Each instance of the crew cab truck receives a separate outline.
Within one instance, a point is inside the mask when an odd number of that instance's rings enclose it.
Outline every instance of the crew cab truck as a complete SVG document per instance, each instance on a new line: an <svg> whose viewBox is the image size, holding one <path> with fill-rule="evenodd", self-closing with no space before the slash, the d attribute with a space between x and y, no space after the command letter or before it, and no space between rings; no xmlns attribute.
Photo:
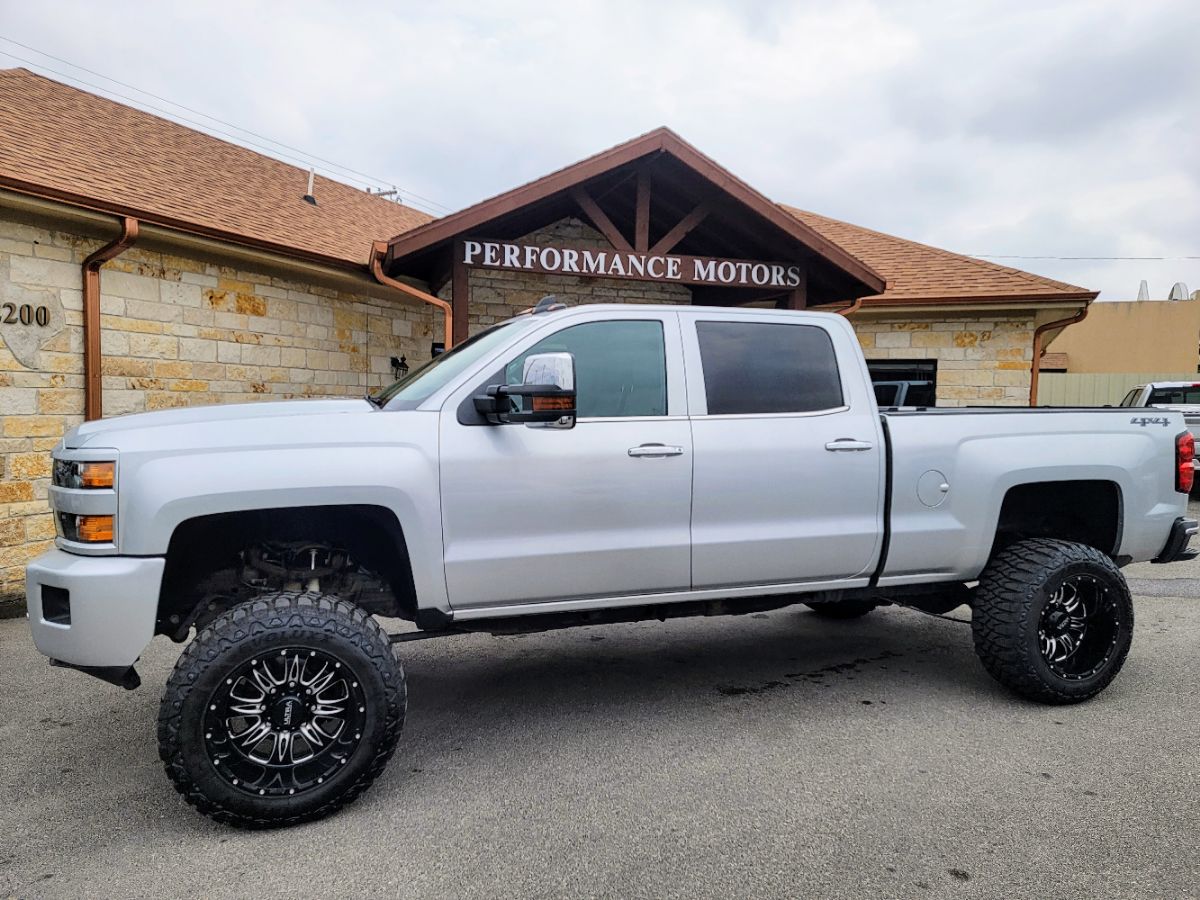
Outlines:
<svg viewBox="0 0 1200 900"><path fill-rule="evenodd" d="M406 710L406 682L394 642L473 631L504 633L698 614L737 614L804 603L817 615L849 619L891 602L938 614L969 603L976 650L988 672L1019 695L1047 703L1074 703L1098 694L1116 676L1130 647L1134 610L1119 567L1131 561L1184 559L1197 524L1184 518L1195 447L1180 415L1170 411L967 409L879 412L856 336L843 317L819 313L668 306L561 306L548 297L534 311L489 328L370 399L280 402L164 411L86 423L70 431L53 453L51 501L59 531L56 547L27 566L28 604L34 642L53 661L131 688L140 683L133 664L155 634L188 643L165 687L158 723L160 753L170 779L189 802L219 821L252 828L321 818L356 797L379 774L396 746ZM417 628L388 639L375 615L411 620Z"/></svg>

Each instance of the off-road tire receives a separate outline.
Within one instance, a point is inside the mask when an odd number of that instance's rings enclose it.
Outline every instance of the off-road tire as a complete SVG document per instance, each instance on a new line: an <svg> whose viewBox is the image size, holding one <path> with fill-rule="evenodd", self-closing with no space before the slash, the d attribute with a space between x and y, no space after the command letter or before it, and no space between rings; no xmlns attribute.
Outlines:
<svg viewBox="0 0 1200 900"><path fill-rule="evenodd" d="M823 618L838 620L847 620L859 618L874 610L879 604L873 600L858 598L850 598L831 602L805 603L813 613Z"/></svg>
<svg viewBox="0 0 1200 900"><path fill-rule="evenodd" d="M1046 704L1070 704L1084 701L1102 692L1119 672L1128 653L1132 639L1134 616L1132 599L1121 571L1107 555L1087 545L1048 539L1030 539L1013 544L996 555L981 575L972 613L972 627L975 649L986 670L999 682L1021 696ZM1113 623L1111 642L1095 674L1071 680L1054 672L1044 657L1039 641L1039 623L1048 600L1068 579L1080 576L1096 580L1107 590L1106 600Z"/></svg>
<svg viewBox="0 0 1200 900"><path fill-rule="evenodd" d="M268 593L227 611L201 630L180 657L166 686L160 706L158 732L160 756L172 783L189 804L218 822L246 828L280 827L324 818L356 799L383 770L398 741L405 717L407 696L404 672L379 624L361 608L332 596L310 593ZM361 738L337 771L322 782L293 796L261 797L232 786L218 774L206 748L204 721L206 705L227 674L277 647L304 647L343 661L355 678L354 687L362 693Z"/></svg>

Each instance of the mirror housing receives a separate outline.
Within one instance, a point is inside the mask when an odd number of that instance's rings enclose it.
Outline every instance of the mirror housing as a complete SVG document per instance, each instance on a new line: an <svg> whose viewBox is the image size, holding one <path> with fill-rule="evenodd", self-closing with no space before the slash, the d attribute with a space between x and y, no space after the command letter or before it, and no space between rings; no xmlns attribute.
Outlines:
<svg viewBox="0 0 1200 900"><path fill-rule="evenodd" d="M492 385L487 388L487 394L473 397L475 408L493 424L509 423L552 424L568 428L573 426L576 413L575 368L573 355L565 351L529 355L524 362L522 383L513 385ZM511 398L528 398L528 409L515 409Z"/></svg>

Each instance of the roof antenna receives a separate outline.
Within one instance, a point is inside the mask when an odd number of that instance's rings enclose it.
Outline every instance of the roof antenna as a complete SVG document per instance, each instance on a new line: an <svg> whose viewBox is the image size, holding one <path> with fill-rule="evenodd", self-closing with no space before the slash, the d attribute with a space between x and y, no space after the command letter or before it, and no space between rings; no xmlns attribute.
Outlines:
<svg viewBox="0 0 1200 900"><path fill-rule="evenodd" d="M317 200L313 194L314 184L314 178L315 170L310 168L308 179L308 184L306 193L303 197L303 200L313 205L317 205Z"/></svg>

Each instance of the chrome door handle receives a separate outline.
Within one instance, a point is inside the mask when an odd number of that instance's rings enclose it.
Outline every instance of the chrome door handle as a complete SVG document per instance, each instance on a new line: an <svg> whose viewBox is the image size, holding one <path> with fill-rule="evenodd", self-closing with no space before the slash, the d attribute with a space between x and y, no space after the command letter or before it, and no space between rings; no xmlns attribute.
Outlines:
<svg viewBox="0 0 1200 900"><path fill-rule="evenodd" d="M684 448L677 446L671 446L660 444L645 444L630 448L627 452L629 457L640 458L662 458L683 455Z"/></svg>
<svg viewBox="0 0 1200 900"><path fill-rule="evenodd" d="M839 451L865 451L873 448L873 444L870 442L846 438L842 438L824 444L827 451L841 452Z"/></svg>

